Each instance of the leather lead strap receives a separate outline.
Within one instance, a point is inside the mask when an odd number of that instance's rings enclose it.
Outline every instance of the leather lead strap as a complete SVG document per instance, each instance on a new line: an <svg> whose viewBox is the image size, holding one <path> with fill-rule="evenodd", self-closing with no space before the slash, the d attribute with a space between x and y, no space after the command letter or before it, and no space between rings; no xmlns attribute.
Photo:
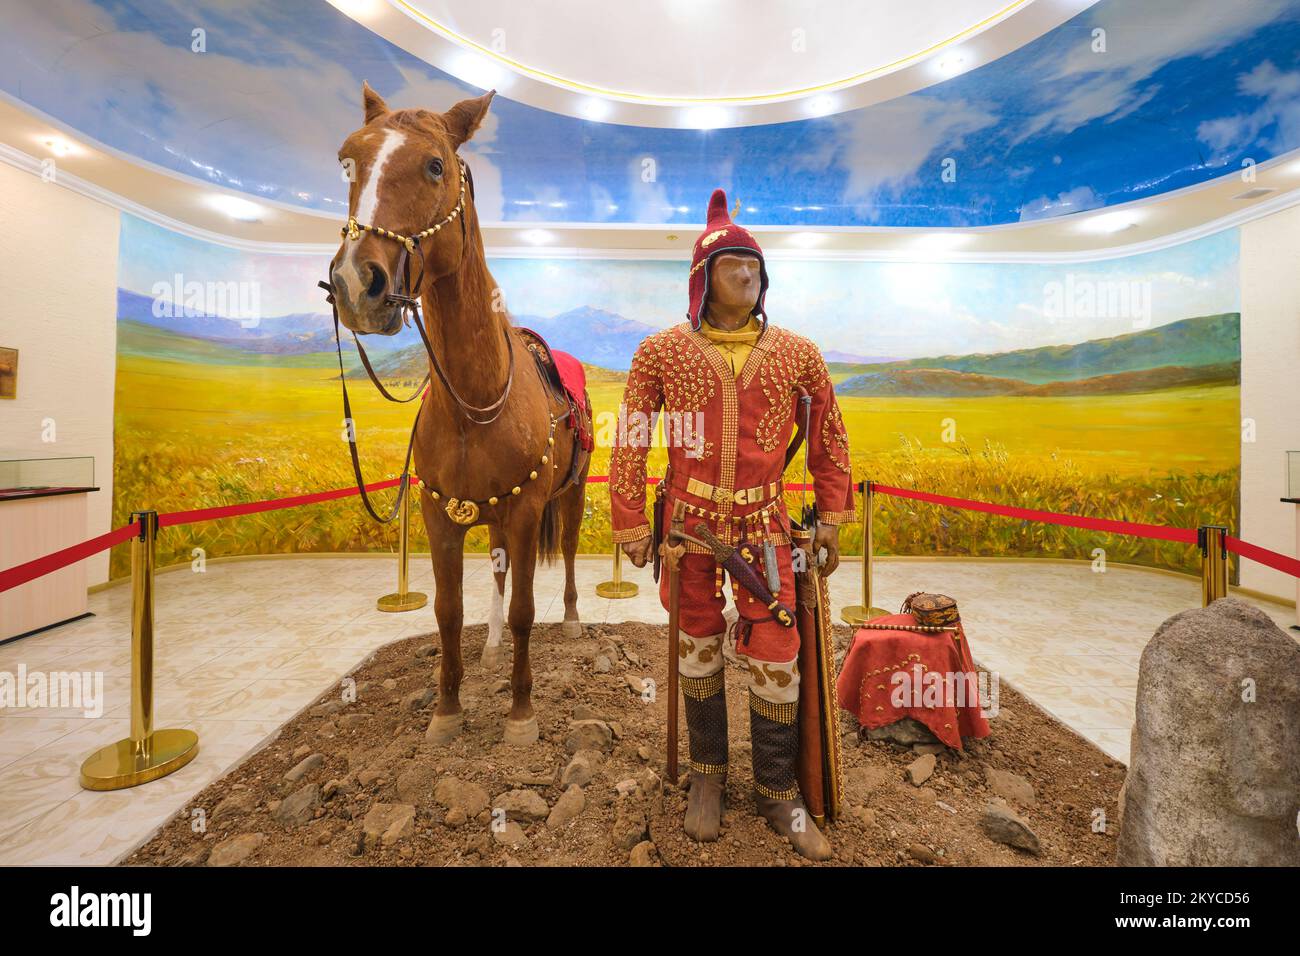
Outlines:
<svg viewBox="0 0 1300 956"><path fill-rule="evenodd" d="M397 495L390 511L386 517L381 515L374 506L366 489L360 465L356 437L355 421L352 413L341 349L340 321L331 286L326 281L318 284L327 291L332 310L345 422L349 430L348 445L355 483L366 510L375 521L384 524L390 523L398 516L403 498L409 489L409 476L415 436L419 418L419 409L412 426ZM366 361L367 371L371 371Z"/></svg>

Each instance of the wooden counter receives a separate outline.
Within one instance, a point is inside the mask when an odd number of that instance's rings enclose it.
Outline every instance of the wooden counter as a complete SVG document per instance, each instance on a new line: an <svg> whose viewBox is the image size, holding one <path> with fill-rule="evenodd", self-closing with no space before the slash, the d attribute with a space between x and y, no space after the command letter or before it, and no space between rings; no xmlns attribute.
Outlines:
<svg viewBox="0 0 1300 956"><path fill-rule="evenodd" d="M99 489L90 487L0 489L0 568L9 568L76 544L90 537L87 521L88 493ZM85 615L88 607L85 562L81 561L0 594L0 642Z"/></svg>

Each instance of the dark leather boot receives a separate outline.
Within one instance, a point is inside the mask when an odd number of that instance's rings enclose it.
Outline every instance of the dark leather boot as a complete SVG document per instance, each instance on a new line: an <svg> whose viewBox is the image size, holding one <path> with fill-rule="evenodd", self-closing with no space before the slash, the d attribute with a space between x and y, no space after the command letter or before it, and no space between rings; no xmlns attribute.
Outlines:
<svg viewBox="0 0 1300 956"><path fill-rule="evenodd" d="M814 861L829 860L832 854L830 843L820 832L802 800L797 781L797 761L799 752L798 703L774 704L750 692L751 732L755 801L758 811L778 833L787 838L799 855Z"/></svg>
<svg viewBox="0 0 1300 956"><path fill-rule="evenodd" d="M704 678L681 677L685 715L689 733L689 792L684 828L688 836L699 842L712 842L719 838L725 788L728 756L727 718L723 671Z"/></svg>

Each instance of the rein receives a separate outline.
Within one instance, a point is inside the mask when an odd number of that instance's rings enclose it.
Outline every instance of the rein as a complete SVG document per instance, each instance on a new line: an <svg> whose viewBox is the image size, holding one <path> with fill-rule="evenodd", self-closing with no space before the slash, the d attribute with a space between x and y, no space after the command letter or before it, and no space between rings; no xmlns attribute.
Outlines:
<svg viewBox="0 0 1300 956"><path fill-rule="evenodd" d="M467 188L471 200L474 194L472 175L464 161L458 158L459 192L457 204L442 220L409 237L374 225L361 223L351 216L341 230L342 239L358 241L364 231L401 243L403 247L394 279L400 285L390 292L385 300L401 309L404 324L414 324L438 379L466 418L476 424L489 424L497 419L503 411L513 385L515 364L513 342L508 325L503 329L508 355L508 370L507 381L499 397L488 405L478 406L467 401L456 391L432 347L419 311L421 289L425 270L421 241L436 234L452 222L459 220L462 234L462 250L467 240L464 216ZM357 347L371 380L388 397L373 372L358 340ZM419 270L413 283L411 276L411 264L414 257L419 257Z"/></svg>
<svg viewBox="0 0 1300 956"><path fill-rule="evenodd" d="M351 215L341 230L343 240L359 241L364 231L399 242L403 247L394 281L402 283L387 295L386 301L399 307L404 325L414 324L433 369L441 383L466 418L475 424L488 425L501 415L513 386L515 366L513 341L508 324L504 329L508 358L507 380L500 396L487 406L476 406L464 400L452 385L433 349L420 313L420 292L424 278L424 257L420 243L459 219L462 236L462 260L467 239L464 215L467 185L470 198L474 196L472 173L458 156L460 183L457 205L439 222L411 236L403 235L374 225L361 223ZM340 321L331 277L317 284L325 293L332 310L345 420L349 433L349 452L355 480L365 508L376 522L389 524L398 516L403 499L409 488L412 455L421 406L413 421L397 495L388 516L381 515L373 505L366 490L361 469L341 347ZM368 377L385 399L391 402L405 404L421 396L430 380L428 373L411 395L403 399L396 398L382 384L356 334L352 332L353 341ZM413 284L411 280L411 257L419 257L419 270Z"/></svg>

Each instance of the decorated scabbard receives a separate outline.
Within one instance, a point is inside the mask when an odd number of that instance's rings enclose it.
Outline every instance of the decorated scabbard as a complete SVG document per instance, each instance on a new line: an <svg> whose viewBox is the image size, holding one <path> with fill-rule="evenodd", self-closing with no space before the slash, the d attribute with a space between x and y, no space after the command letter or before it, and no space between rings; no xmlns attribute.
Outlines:
<svg viewBox="0 0 1300 956"><path fill-rule="evenodd" d="M768 587L738 549L725 544L712 533L707 524L702 522L695 525L695 536L712 550L715 559L728 573L733 581L768 608L776 622L785 627L795 627L795 619L793 611L781 603L779 599Z"/></svg>

